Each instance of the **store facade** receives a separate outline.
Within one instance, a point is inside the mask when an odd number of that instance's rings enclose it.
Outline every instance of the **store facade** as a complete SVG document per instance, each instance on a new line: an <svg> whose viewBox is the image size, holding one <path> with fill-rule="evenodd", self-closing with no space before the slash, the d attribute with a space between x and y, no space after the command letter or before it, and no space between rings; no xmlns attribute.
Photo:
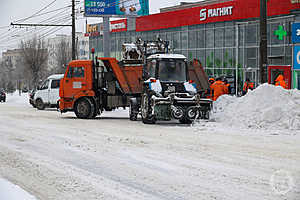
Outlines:
<svg viewBox="0 0 300 200"><path fill-rule="evenodd" d="M111 23L111 56L121 60L121 52L122 44L126 42L135 42L137 37L146 40L154 40L158 37L164 40L170 41L171 50L175 53L184 54L190 61L195 58L200 60L208 75L212 77L225 76L238 76L239 83L242 84L246 77L257 83L259 79L258 75L259 57L259 44L260 40L259 35L259 0L233 0L220 3L209 4L204 2L202 5L196 7L144 16L136 18L134 24L127 24L127 20L118 20ZM291 37L291 27L294 22L300 22L300 5L299 1L291 0L268 0L268 65L293 66L293 45ZM103 56L103 37L101 33L101 24L98 24L99 34L91 34L89 39L91 48L95 47L97 56Z"/></svg>

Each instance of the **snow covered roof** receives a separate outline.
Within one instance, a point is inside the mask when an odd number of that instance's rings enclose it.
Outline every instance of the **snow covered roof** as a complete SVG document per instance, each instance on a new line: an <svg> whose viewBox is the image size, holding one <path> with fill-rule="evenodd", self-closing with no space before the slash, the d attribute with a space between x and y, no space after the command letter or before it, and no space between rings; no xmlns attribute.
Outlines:
<svg viewBox="0 0 300 200"><path fill-rule="evenodd" d="M50 79L62 79L64 76L64 74L53 74L55 75L51 75L47 78Z"/></svg>
<svg viewBox="0 0 300 200"><path fill-rule="evenodd" d="M181 59L186 59L186 57L184 55L180 54L154 54L150 56L146 59L161 58L166 58Z"/></svg>

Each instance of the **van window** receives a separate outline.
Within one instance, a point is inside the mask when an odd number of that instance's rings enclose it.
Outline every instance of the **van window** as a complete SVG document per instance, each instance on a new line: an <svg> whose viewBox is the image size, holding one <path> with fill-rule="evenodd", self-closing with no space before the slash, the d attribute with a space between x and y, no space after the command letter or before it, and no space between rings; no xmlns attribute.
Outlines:
<svg viewBox="0 0 300 200"><path fill-rule="evenodd" d="M40 90L48 89L49 81L49 79L45 80L45 81L40 88Z"/></svg>
<svg viewBox="0 0 300 200"><path fill-rule="evenodd" d="M51 85L51 87L52 89L59 88L60 84L60 80L52 80Z"/></svg>

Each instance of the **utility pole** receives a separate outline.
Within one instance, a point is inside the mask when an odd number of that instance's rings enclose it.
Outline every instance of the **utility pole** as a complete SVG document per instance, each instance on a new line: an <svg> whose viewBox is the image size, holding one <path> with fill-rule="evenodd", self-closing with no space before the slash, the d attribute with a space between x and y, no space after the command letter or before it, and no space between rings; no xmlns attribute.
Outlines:
<svg viewBox="0 0 300 200"><path fill-rule="evenodd" d="M260 71L260 84L266 83L267 81L267 76L266 72L267 68L267 0L260 0L260 61L259 65Z"/></svg>
<svg viewBox="0 0 300 200"><path fill-rule="evenodd" d="M109 16L103 16L103 49L104 57L110 57L110 25Z"/></svg>
<svg viewBox="0 0 300 200"><path fill-rule="evenodd" d="M72 60L75 60L76 58L76 47L75 42L76 44L75 37L75 30L76 32L75 27L75 0L72 0Z"/></svg>

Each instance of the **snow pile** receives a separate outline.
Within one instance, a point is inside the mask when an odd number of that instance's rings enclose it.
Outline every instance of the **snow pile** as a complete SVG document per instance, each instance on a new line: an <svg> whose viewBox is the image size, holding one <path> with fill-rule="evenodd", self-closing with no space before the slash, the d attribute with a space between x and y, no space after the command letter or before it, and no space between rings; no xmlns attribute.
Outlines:
<svg viewBox="0 0 300 200"><path fill-rule="evenodd" d="M20 96L18 91L17 91L13 93L7 93L6 96L6 103L9 104L24 106L30 106L29 101L29 93L21 93L21 96Z"/></svg>
<svg viewBox="0 0 300 200"><path fill-rule="evenodd" d="M286 90L281 87L277 87L267 84L263 84L253 91L249 91L247 95L239 98L233 97L226 95L220 97L214 104L214 113L212 117L218 122L234 127L241 128L268 129L273 130L283 130L287 129L300 130L300 92L297 90Z"/></svg>
<svg viewBox="0 0 300 200"><path fill-rule="evenodd" d="M4 179L1 179L0 177L0 199L3 200L36 200L36 198L28 193L24 190L18 186L11 183Z"/></svg>

